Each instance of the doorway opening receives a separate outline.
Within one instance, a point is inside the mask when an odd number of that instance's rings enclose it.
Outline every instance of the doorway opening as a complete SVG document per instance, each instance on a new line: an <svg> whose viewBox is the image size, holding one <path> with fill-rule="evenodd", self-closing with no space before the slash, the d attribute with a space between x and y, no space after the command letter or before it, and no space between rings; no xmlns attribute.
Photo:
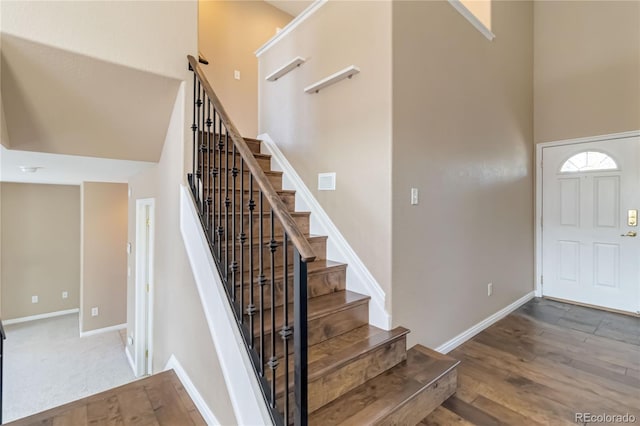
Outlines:
<svg viewBox="0 0 640 426"><path fill-rule="evenodd" d="M147 199L140 199L136 201L135 284L135 363L136 377L152 374L153 370L153 296L154 280L153 273L154 245L155 201L152 197Z"/></svg>

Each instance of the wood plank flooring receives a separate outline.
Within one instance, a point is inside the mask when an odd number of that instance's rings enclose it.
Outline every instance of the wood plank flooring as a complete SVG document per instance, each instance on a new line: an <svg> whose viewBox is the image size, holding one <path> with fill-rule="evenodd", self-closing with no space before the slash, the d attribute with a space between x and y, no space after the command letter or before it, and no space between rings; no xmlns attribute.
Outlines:
<svg viewBox="0 0 640 426"><path fill-rule="evenodd" d="M153 376L46 411L6 424L13 426L27 426L44 425L48 426L119 425L125 426L130 425L181 426L206 426L205 422L174 372L170 370Z"/></svg>
<svg viewBox="0 0 640 426"><path fill-rule="evenodd" d="M576 413L590 413L594 415L624 415L635 416L635 424L640 424L640 318L536 298L449 354L462 361L458 368L458 388L456 394L422 421L421 425L541 425L612 424L608 421L588 423L576 418Z"/></svg>

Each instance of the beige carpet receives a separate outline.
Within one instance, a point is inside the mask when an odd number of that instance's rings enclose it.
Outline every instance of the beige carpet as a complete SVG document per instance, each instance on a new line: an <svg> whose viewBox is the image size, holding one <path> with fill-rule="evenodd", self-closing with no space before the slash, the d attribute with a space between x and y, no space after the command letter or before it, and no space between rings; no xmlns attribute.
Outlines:
<svg viewBox="0 0 640 426"><path fill-rule="evenodd" d="M80 338L78 330L78 313L54 318L5 326L7 337L4 348L4 388L3 421L8 422L130 382L135 379L126 357L122 340L118 331Z"/></svg>

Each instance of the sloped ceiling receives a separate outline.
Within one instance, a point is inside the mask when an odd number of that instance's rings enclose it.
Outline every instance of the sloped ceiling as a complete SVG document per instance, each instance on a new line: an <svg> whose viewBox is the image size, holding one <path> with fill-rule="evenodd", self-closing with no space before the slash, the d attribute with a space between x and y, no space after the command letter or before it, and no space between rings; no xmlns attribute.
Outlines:
<svg viewBox="0 0 640 426"><path fill-rule="evenodd" d="M314 2L311 0L265 0L266 2L279 9L295 17Z"/></svg>
<svg viewBox="0 0 640 426"><path fill-rule="evenodd" d="M17 150L116 159L155 162L160 158L170 117L179 85L179 80L134 69L33 42L2 33L1 67L2 100L11 149Z"/></svg>

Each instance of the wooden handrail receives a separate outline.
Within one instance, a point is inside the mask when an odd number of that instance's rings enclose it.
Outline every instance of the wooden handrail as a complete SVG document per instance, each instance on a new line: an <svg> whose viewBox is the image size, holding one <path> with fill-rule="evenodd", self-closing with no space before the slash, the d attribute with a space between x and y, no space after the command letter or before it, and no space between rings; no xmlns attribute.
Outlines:
<svg viewBox="0 0 640 426"><path fill-rule="evenodd" d="M271 184L246 143L236 127L227 114L223 106L199 65L198 60L189 54L188 59L191 68L200 81L207 95L210 99L224 124L227 131L235 146L268 202L276 216L280 221L285 232L298 251L303 262L311 262L315 260L316 256L310 244L289 213L286 207Z"/></svg>

